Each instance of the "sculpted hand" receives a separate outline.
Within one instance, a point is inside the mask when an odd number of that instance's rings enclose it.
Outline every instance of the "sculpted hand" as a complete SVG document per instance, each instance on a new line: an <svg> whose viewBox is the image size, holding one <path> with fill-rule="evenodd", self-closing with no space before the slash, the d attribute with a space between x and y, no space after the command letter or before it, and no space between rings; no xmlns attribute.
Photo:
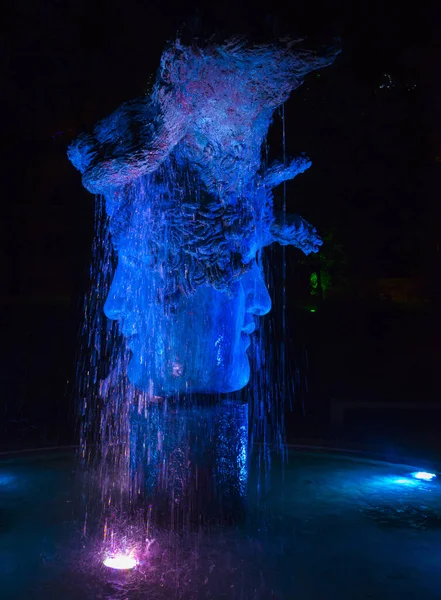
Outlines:
<svg viewBox="0 0 441 600"><path fill-rule="evenodd" d="M300 249L306 256L312 252L317 252L322 243L322 241L317 232L316 228L306 221L301 217L297 215L285 215L282 213L277 213L275 221L272 226L273 239L281 245L292 245Z"/></svg>

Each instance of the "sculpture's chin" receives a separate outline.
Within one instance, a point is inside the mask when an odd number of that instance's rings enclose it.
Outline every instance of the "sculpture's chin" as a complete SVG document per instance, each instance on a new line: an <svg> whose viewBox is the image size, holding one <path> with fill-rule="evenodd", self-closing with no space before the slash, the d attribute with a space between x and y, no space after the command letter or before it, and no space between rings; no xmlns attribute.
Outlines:
<svg viewBox="0 0 441 600"><path fill-rule="evenodd" d="M246 363L242 364L242 368L234 373L234 375L229 378L226 384L222 389L217 391L223 393L230 393L238 391L244 388L248 384L250 377L250 368L249 363L247 358Z"/></svg>
<svg viewBox="0 0 441 600"><path fill-rule="evenodd" d="M204 381L199 380L194 383L190 380L178 377L158 378L152 377L150 373L132 358L128 367L128 377L130 381L138 390L146 393L153 398L191 393L204 394L232 393L240 390L248 384L250 376L250 368L248 359L245 355L245 360L240 361L240 367L233 368L227 373L221 375L216 371Z"/></svg>

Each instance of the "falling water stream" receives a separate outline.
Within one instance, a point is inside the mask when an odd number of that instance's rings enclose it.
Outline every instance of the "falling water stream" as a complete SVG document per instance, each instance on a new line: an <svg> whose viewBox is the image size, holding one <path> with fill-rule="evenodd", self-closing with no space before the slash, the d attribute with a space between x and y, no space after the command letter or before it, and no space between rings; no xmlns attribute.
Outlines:
<svg viewBox="0 0 441 600"><path fill-rule="evenodd" d="M190 535L238 526L252 517L249 500L252 496L259 527L265 527L264 500L270 487L271 462L276 452L283 458L285 404L292 375L287 361L286 304L286 244L294 245L306 254L316 251L321 243L314 228L299 216L287 213L286 182L311 166L307 157L287 158L284 101L301 81L299 74L330 64L338 50L332 48L320 59L316 53L302 53L300 63L290 44L247 48L242 40L196 51L177 42L164 51L159 76L150 96L126 104L96 126L93 135L82 134L69 150L69 158L83 174L83 183L95 196L95 233L90 274L91 287L85 303L81 353L77 376L81 408L81 434L80 457L85 476L83 537L98 536L99 555L108 567L146 561L153 545L165 549L165 535ZM267 132L274 110L280 107L282 130L282 161L268 164ZM283 184L281 212L274 211L272 188ZM281 291L272 295L272 315L263 321L271 306L268 288ZM263 148L267 148L265 162L261 165ZM273 242L279 242L282 249L275 252ZM260 73L256 80L250 64Z"/></svg>

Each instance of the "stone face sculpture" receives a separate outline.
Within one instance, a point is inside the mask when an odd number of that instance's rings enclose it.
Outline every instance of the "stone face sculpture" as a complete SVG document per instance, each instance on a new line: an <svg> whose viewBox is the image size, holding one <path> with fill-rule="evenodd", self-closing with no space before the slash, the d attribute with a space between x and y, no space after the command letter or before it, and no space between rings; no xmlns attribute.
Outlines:
<svg viewBox="0 0 441 600"><path fill-rule="evenodd" d="M262 164L262 147L275 109L285 102L307 73L331 64L339 50L332 48L320 55L302 49L300 42L284 41L273 45L251 46L237 39L221 45L186 46L177 41L165 49L151 94L125 104L95 126L92 134L82 134L68 149L69 158L82 175L83 184L91 193L104 195L113 243L118 255L118 265L105 307L107 317L118 320L132 354L127 376L135 386L153 397L188 392L210 393L236 391L247 384L250 373L247 351L256 323L255 316L265 315L272 307L260 264L261 249L275 242L297 246L306 254L317 251L321 243L315 229L298 215L274 214L272 188L310 168L310 162L305 156L267 167Z"/></svg>

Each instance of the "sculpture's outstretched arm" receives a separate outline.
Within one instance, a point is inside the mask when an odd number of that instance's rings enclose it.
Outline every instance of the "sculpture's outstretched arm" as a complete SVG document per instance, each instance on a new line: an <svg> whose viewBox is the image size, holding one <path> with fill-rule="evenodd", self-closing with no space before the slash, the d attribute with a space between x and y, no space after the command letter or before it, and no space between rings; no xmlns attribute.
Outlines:
<svg viewBox="0 0 441 600"><path fill-rule="evenodd" d="M274 218L270 225L264 245L268 245L276 241L281 245L292 245L300 249L307 255L312 252L317 252L322 243L315 228L301 217L295 214L288 214L282 211L274 213ZM303 156L291 160L286 164L276 162L267 170L263 176L263 181L266 188L271 189L286 181L294 178L308 169L312 163L307 157Z"/></svg>
<svg viewBox="0 0 441 600"><path fill-rule="evenodd" d="M188 112L173 106L177 97L163 97L160 106L149 98L143 97L120 106L116 111L96 125L92 134L82 134L69 146L68 157L74 165L83 174L82 183L91 193L104 193L106 189L123 186L139 176L153 172L170 153L183 136L189 120Z"/></svg>
<svg viewBox="0 0 441 600"><path fill-rule="evenodd" d="M287 165L279 162L274 163L266 172L264 176L264 183L267 188L271 189L286 181L294 178L298 175L309 169L312 163L307 157L299 157L291 160Z"/></svg>
<svg viewBox="0 0 441 600"><path fill-rule="evenodd" d="M276 213L274 221L271 226L272 241L277 242L281 245L292 245L302 250L305 256L313 252L317 252L322 243L322 239L318 236L317 231L311 224L298 215L281 213Z"/></svg>

